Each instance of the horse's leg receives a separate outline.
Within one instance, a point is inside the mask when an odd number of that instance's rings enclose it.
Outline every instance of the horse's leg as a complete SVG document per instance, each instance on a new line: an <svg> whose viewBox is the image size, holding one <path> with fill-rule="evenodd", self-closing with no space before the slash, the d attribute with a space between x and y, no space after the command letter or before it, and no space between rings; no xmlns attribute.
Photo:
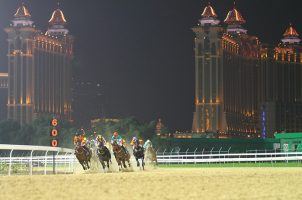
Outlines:
<svg viewBox="0 0 302 200"><path fill-rule="evenodd" d="M90 169L89 163L88 159L87 161L86 159L87 169Z"/></svg>
<svg viewBox="0 0 302 200"><path fill-rule="evenodd" d="M101 162L103 169L104 171L105 169L105 162L102 160Z"/></svg>
<svg viewBox="0 0 302 200"><path fill-rule="evenodd" d="M85 165L83 161L80 162L80 163L82 166L85 171L86 169Z"/></svg>
<svg viewBox="0 0 302 200"><path fill-rule="evenodd" d="M138 167L140 167L139 159L136 157L134 158L136 158L137 166Z"/></svg>
<svg viewBox="0 0 302 200"><path fill-rule="evenodd" d="M117 160L119 171L123 170L122 169L121 162L118 158Z"/></svg>
<svg viewBox="0 0 302 200"><path fill-rule="evenodd" d="M130 166L131 168L130 159L130 155L129 155L127 160L129 168Z"/></svg>
<svg viewBox="0 0 302 200"><path fill-rule="evenodd" d="M127 168L125 160L125 158L122 162L124 168Z"/></svg>
<svg viewBox="0 0 302 200"><path fill-rule="evenodd" d="M145 162L144 164L144 155L142 158L142 167L144 171Z"/></svg>

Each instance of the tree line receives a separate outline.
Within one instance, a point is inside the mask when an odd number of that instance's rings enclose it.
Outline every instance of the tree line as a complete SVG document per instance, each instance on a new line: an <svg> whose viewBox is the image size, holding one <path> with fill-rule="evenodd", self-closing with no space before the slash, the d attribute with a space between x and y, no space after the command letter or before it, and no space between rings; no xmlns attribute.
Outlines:
<svg viewBox="0 0 302 200"><path fill-rule="evenodd" d="M29 145L33 145L50 146L50 134L51 128L50 124L52 117L50 116L42 116L30 123L21 126L18 122L11 120L0 121L0 144L12 144ZM96 132L96 133L104 136L108 140L110 140L113 132L117 131L128 143L134 135L145 140L149 139L156 144L158 140L155 133L156 121L152 121L148 123L144 123L139 121L133 117L126 118L115 120L100 119L92 124L92 127L87 128L86 132L87 138L93 137L93 133ZM59 120L59 124L58 129L59 133L58 138L60 148L61 147L69 148L73 148L73 136L83 127L77 127L69 121L63 120ZM163 132L169 132L166 128Z"/></svg>

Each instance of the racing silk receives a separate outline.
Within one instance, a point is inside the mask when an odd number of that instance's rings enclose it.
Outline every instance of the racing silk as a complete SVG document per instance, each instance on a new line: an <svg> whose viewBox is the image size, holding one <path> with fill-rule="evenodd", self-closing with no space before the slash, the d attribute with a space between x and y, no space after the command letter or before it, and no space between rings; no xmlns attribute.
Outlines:
<svg viewBox="0 0 302 200"><path fill-rule="evenodd" d="M130 143L131 146L135 146L142 145L143 144L143 140L139 139L134 140L136 139L132 139L132 141Z"/></svg>
<svg viewBox="0 0 302 200"><path fill-rule="evenodd" d="M111 144L112 144L116 141L119 146L122 146L123 145L123 141L122 137L118 135L117 137L113 136L112 136L111 140Z"/></svg>
<svg viewBox="0 0 302 200"><path fill-rule="evenodd" d="M105 146L106 144L106 140L102 137L101 141L97 140L96 139L96 143L98 147Z"/></svg>
<svg viewBox="0 0 302 200"><path fill-rule="evenodd" d="M87 140L85 136L79 135L81 136L74 136L74 145L75 145L79 144L83 146L86 145Z"/></svg>
<svg viewBox="0 0 302 200"><path fill-rule="evenodd" d="M150 140L148 140L144 143L143 147L145 150L148 146L152 147L152 144Z"/></svg>

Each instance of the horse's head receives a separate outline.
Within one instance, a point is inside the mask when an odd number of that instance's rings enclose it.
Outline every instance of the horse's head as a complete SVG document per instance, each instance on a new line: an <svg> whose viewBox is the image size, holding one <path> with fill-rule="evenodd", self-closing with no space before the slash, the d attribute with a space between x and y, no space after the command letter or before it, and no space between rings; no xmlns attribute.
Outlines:
<svg viewBox="0 0 302 200"><path fill-rule="evenodd" d="M78 154L84 154L84 148L82 146L78 145L75 147L75 153Z"/></svg>
<svg viewBox="0 0 302 200"><path fill-rule="evenodd" d="M116 141L115 140L112 144L113 151L115 152L120 151L121 147L118 145Z"/></svg>
<svg viewBox="0 0 302 200"><path fill-rule="evenodd" d="M149 140L147 140L144 145L144 148L147 149L151 147L152 147L152 142Z"/></svg>

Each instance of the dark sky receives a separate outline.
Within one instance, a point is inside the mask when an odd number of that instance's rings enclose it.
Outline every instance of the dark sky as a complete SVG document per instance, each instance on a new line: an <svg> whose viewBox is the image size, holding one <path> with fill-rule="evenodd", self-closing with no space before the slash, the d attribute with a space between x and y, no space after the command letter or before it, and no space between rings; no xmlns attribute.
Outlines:
<svg viewBox="0 0 302 200"><path fill-rule="evenodd" d="M80 72L84 79L100 82L105 86L104 93L106 98L105 111L108 117L117 117L134 116L141 120L146 121L162 117L167 125L173 129L190 130L192 121L194 90L194 79L193 34L190 28L197 24L202 10L208 1L191 0L83 0L61 0L61 8L65 14L70 32L75 36L75 56L80 65ZM302 33L301 0L237 0L237 7L247 21L246 27L250 33L259 37L262 42L274 44L278 43L289 22L293 23L297 30ZM44 0L25 0L37 27L44 31L47 27L47 22L52 12L56 7L58 1ZM0 0L0 29L6 27L21 1L15 0ZM233 0L212 0L212 5L222 21L225 17L228 10L232 8ZM0 70L6 70L7 60L6 56L7 48L5 31L0 31Z"/></svg>

